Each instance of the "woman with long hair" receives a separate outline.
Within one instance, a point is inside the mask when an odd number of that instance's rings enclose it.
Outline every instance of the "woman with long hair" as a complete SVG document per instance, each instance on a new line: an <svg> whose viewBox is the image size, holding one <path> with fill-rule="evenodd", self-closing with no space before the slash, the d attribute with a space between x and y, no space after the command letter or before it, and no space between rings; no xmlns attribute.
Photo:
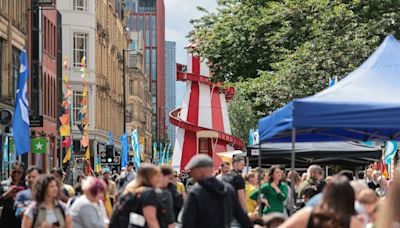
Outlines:
<svg viewBox="0 0 400 228"><path fill-rule="evenodd" d="M251 200L258 200L259 194L262 194L261 199L265 206L263 210L263 214L267 214L271 212L277 212L284 213L284 202L288 195L288 188L286 184L282 182L283 172L280 165L273 165L268 171L267 178L267 182L261 187L260 192L257 190L250 195Z"/></svg>
<svg viewBox="0 0 400 228"><path fill-rule="evenodd" d="M135 180L127 185L123 193L123 195L119 200L114 208L114 211L111 217L109 228L128 227L128 223L132 227L143 227L156 228L163 227L162 219L163 215L161 209L160 202L154 189L158 188L161 182L161 171L159 167L149 163L144 163L140 165Z"/></svg>
<svg viewBox="0 0 400 228"><path fill-rule="evenodd" d="M314 208L307 207L299 211L287 220L281 227L284 228L347 228L360 228L363 226L360 220L356 216L356 212L354 207L355 195L353 189L346 178L342 177L338 177L332 182L327 185L324 191L322 202Z"/></svg>
<svg viewBox="0 0 400 228"><path fill-rule="evenodd" d="M60 184L56 178L52 175L41 175L38 179L34 185L33 194L34 202L30 204L30 205L24 215L22 222L22 228L40 227L41 228L53 227L72 228L72 220L65 205L58 199L58 195L60 187Z"/></svg>
<svg viewBox="0 0 400 228"><path fill-rule="evenodd" d="M103 180L95 177L90 176L83 180L82 181L82 185L83 195L76 199L70 208L70 212L72 216L74 228L104 228L108 223L108 219L105 208L103 202L106 190L106 186Z"/></svg>

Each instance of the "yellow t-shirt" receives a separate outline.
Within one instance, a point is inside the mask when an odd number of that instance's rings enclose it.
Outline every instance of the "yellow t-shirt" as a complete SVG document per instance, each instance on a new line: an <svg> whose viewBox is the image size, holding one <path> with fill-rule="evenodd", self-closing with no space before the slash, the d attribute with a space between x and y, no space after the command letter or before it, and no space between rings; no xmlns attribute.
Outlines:
<svg viewBox="0 0 400 228"><path fill-rule="evenodd" d="M246 200L246 204L247 212L254 212L257 206L257 201L251 199L250 197L251 193L257 190L257 186L249 185L251 184L246 184L245 189Z"/></svg>
<svg viewBox="0 0 400 228"><path fill-rule="evenodd" d="M183 184L184 183L178 182L176 184L177 191L181 194L182 194L185 192L185 188Z"/></svg>

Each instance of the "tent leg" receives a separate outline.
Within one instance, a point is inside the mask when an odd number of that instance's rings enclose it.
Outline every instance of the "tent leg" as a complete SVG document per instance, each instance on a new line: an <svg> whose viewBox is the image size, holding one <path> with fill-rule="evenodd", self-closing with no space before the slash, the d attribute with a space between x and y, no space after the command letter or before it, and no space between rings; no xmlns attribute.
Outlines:
<svg viewBox="0 0 400 228"><path fill-rule="evenodd" d="M262 216L262 212L261 199L262 195L261 194L261 188L262 174L262 170L261 165L262 167L261 156L261 142L259 139L258 146L258 153L259 151L258 160L258 194L258 209L259 207L258 215L261 216Z"/></svg>
<svg viewBox="0 0 400 228"><path fill-rule="evenodd" d="M291 160L291 172L293 173L295 169L295 153L296 135L296 130L294 127L292 130L292 143ZM291 179L291 183L290 185L291 189L291 193L294 198L295 199L297 198L293 196L297 195L296 194L295 192L294 181L294 175L292 175ZM294 210L294 206L293 204L290 208L290 213L293 214Z"/></svg>

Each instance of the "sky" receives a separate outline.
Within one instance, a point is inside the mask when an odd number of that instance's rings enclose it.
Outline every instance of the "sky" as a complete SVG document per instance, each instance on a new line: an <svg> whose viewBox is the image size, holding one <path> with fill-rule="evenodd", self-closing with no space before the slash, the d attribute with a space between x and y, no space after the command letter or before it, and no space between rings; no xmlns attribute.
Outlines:
<svg viewBox="0 0 400 228"><path fill-rule="evenodd" d="M186 39L186 35L192 28L191 24L189 23L190 19L199 17L203 14L197 11L196 7L201 6L209 11L213 11L216 7L216 0L164 0L165 8L165 13L166 25L165 32L167 41L176 41L176 59L177 63L187 64L187 57L186 50L183 48L190 42ZM176 106L181 106L183 95L185 88L185 83L181 82L177 82L176 87Z"/></svg>

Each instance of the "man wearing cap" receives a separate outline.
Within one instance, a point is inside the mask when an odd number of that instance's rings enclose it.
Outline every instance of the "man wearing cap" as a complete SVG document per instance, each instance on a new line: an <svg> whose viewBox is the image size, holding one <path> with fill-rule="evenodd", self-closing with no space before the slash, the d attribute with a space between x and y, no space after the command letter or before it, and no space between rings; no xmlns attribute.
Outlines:
<svg viewBox="0 0 400 228"><path fill-rule="evenodd" d="M108 168L104 168L102 172L103 176L103 179L107 186L107 191L110 197L112 202L115 198L118 192L117 190L116 183L113 181L112 181L110 177L111 173L110 169Z"/></svg>
<svg viewBox="0 0 400 228"><path fill-rule="evenodd" d="M213 175L213 160L207 155L204 154L194 155L185 168L185 170L190 170L190 174L196 183L189 191L184 206L182 217L182 227L196 227L200 228L205 227L229 227L231 223L234 219L240 224L242 228L252 227L251 222L242 208L236 196L235 191L231 185L218 180Z"/></svg>

